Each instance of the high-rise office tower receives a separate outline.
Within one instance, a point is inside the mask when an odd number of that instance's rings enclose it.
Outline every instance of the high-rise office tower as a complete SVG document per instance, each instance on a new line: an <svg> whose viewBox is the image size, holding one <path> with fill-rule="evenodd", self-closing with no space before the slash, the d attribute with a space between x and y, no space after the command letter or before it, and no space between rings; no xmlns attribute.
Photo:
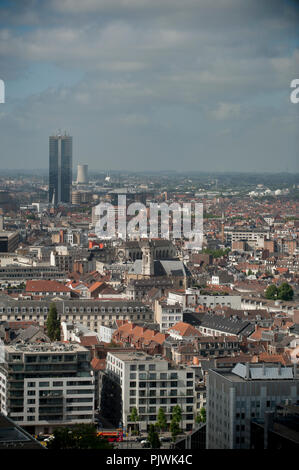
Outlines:
<svg viewBox="0 0 299 470"><path fill-rule="evenodd" d="M56 205L61 202L67 203L71 203L72 173L72 137L66 134L63 135L59 134L49 137L49 202Z"/></svg>

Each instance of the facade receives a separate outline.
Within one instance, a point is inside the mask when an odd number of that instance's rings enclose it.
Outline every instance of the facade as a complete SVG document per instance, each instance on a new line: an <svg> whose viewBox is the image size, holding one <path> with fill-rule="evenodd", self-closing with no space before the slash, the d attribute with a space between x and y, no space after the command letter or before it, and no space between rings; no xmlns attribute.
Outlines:
<svg viewBox="0 0 299 470"><path fill-rule="evenodd" d="M168 425L171 420L172 408L178 404L182 410L182 420L181 425L184 430L190 430L194 427L195 417L195 389L194 372L191 368L177 367L172 367L168 361L159 356L152 356L142 352L122 352L108 353L106 361L106 373L112 381L120 385L121 393L122 414L121 419L125 429L134 424L130 420L130 414L133 408L137 408L138 415L140 419L139 426L140 430L146 431L150 425L156 422L159 408L162 407L166 415Z"/></svg>
<svg viewBox="0 0 299 470"><path fill-rule="evenodd" d="M56 247L56 249L51 252L50 257L50 262L51 266L55 266L61 271L68 272L72 272L73 268L74 258L74 254L70 252L66 246L58 246L60 247Z"/></svg>
<svg viewBox="0 0 299 470"><path fill-rule="evenodd" d="M59 296L66 297L70 298L72 290L65 286L64 284L54 280L27 280L25 292L30 295L45 296Z"/></svg>
<svg viewBox="0 0 299 470"><path fill-rule="evenodd" d="M67 203L71 203L72 175L72 137L68 135L61 135L59 134L54 136L49 136L49 202L56 205L62 202Z"/></svg>
<svg viewBox="0 0 299 470"><path fill-rule="evenodd" d="M168 305L167 303L156 300L155 303L155 322L159 324L161 333L164 333L168 331L168 329L177 323L183 321L183 310L181 305L179 304Z"/></svg>
<svg viewBox="0 0 299 470"><path fill-rule="evenodd" d="M46 300L15 300L6 297L2 299L0 295L0 321L37 321L41 326L45 325L51 302L55 303L60 320L67 322L71 321L80 323L87 327L93 331L98 331L101 325L109 326L113 322L117 320L139 321L153 323L153 311L146 305L140 302L132 301L85 300L85 299L68 300L61 298L61 300L50 298Z"/></svg>
<svg viewBox="0 0 299 470"><path fill-rule="evenodd" d="M23 280L44 278L42 279L61 279L65 278L65 272L62 272L58 267L54 266L47 266L43 265L39 266L25 266L9 265L4 267L0 267L0 280L22 281Z"/></svg>
<svg viewBox="0 0 299 470"><path fill-rule="evenodd" d="M269 229L230 229L228 228L224 230L227 242L232 243L238 241L246 241L248 245L254 248L263 247L265 239L269 239L269 235L270 231Z"/></svg>
<svg viewBox="0 0 299 470"><path fill-rule="evenodd" d="M175 247L172 242L173 241L162 239L150 240L150 245L152 249L152 255L155 260L162 259L172 259L177 256L177 252ZM141 242L137 241L133 241L129 240L122 243L117 249L117 255L120 260L130 260L134 261L137 259L142 259L142 246Z"/></svg>
<svg viewBox="0 0 299 470"><path fill-rule="evenodd" d="M19 242L19 234L18 232L14 232L0 231L0 252L13 252L17 249Z"/></svg>
<svg viewBox="0 0 299 470"><path fill-rule="evenodd" d="M111 343L113 334L117 331L117 328L115 324L114 328L111 324L110 326L101 325L99 329L99 335L100 341L107 343Z"/></svg>
<svg viewBox="0 0 299 470"><path fill-rule="evenodd" d="M275 411L276 406L287 403L296 404L299 399L299 382L296 370L296 366L292 367L283 367L279 365L265 364L244 364L238 363L234 368L212 369L208 370L207 387L207 449L250 449L251 420L256 419L263 419L266 412Z"/></svg>
<svg viewBox="0 0 299 470"><path fill-rule="evenodd" d="M4 356L3 361L0 365L0 395L1 399L0 411L27 430L36 434L40 432L49 433L59 426L66 426L78 423L90 423L94 421L94 379L91 373L90 360L90 354L87 349L77 344L50 343L28 345L24 344L4 346Z"/></svg>
<svg viewBox="0 0 299 470"><path fill-rule="evenodd" d="M189 307L192 308L196 305L202 305L208 308L219 306L227 306L237 310L241 309L241 295L201 295L199 289L189 288L184 292L177 292L173 291L168 293L167 304L173 304L178 302L182 305L184 309Z"/></svg>

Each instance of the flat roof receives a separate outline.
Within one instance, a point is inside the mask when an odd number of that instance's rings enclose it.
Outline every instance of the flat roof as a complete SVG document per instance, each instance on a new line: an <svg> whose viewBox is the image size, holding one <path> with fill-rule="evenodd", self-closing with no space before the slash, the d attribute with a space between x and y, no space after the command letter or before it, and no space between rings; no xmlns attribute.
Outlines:
<svg viewBox="0 0 299 470"><path fill-rule="evenodd" d="M25 344L5 345L5 350L10 353L20 353L24 352L29 353L49 353L53 352L58 353L65 353L81 351L87 352L88 349L81 345L77 343L61 343L57 342L55 343L39 343Z"/></svg>

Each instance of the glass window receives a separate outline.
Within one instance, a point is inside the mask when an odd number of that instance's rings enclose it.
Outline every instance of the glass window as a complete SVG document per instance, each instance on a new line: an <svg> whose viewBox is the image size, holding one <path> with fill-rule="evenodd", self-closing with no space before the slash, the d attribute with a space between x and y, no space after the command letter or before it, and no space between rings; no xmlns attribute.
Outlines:
<svg viewBox="0 0 299 470"><path fill-rule="evenodd" d="M42 387L49 387L49 382L39 382L39 386Z"/></svg>

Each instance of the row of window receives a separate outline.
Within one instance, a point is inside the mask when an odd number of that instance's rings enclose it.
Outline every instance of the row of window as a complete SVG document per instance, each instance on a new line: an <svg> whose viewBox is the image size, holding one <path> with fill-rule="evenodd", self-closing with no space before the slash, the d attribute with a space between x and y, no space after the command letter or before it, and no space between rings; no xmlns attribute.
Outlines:
<svg viewBox="0 0 299 470"><path fill-rule="evenodd" d="M68 381L66 382L67 386L83 386L92 385L92 381ZM28 382L28 387L36 387L37 385L40 387L48 387L50 386L50 382L39 382L38 384L35 382ZM58 386L63 386L63 382L61 381L54 381L52 385L55 387Z"/></svg>
<svg viewBox="0 0 299 470"><path fill-rule="evenodd" d="M71 313L69 312L78 313L76 312L84 313L82 312L91 313L96 313L100 312L103 313L109 312L107 313L134 313L134 312L138 313L148 311L145 307L130 307L126 308L126 307L121 308L117 307L113 308L114 307L92 307L94 308L88 307L78 307L80 308L74 307L70 308L65 306L64 313ZM0 307L0 313L13 313L11 312L18 313L42 313L40 312L48 313L49 309L48 307L28 307Z"/></svg>

